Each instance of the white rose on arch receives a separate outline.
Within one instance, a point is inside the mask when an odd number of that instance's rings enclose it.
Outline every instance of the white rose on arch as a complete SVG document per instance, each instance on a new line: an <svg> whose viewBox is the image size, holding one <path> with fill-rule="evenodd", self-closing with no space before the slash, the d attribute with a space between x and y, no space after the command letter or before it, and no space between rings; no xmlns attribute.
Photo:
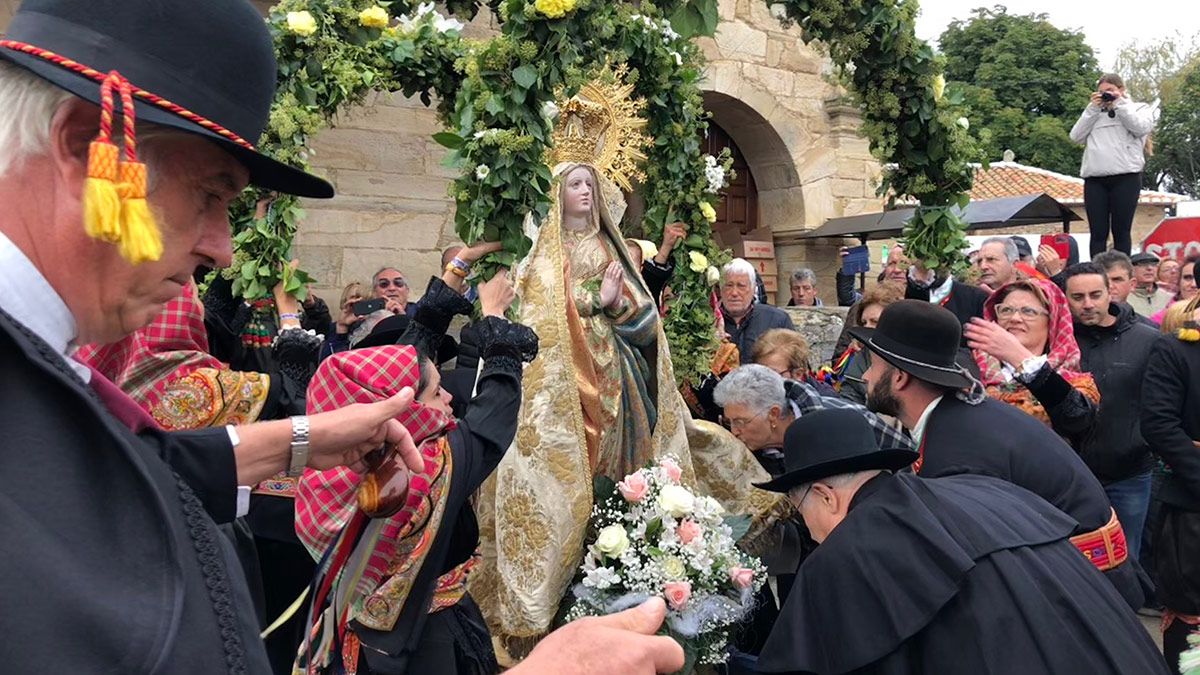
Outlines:
<svg viewBox="0 0 1200 675"><path fill-rule="evenodd" d="M554 101L547 101L542 105L541 112L542 116L547 119L553 121L559 116L560 110Z"/></svg>
<svg viewBox="0 0 1200 675"><path fill-rule="evenodd" d="M623 526L619 524L612 524L599 531L595 546L596 549L608 557L613 558L619 557L628 547L629 543L628 537Z"/></svg>
<svg viewBox="0 0 1200 675"><path fill-rule="evenodd" d="M661 490L658 499L658 506L665 512L677 518L690 514L693 510L695 499L694 495L684 487L676 485L668 485Z"/></svg>

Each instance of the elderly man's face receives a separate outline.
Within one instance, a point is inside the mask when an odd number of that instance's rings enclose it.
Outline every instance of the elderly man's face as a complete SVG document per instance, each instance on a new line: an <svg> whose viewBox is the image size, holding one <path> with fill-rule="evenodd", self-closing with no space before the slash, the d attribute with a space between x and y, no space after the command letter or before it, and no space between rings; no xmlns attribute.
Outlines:
<svg viewBox="0 0 1200 675"><path fill-rule="evenodd" d="M1135 281L1138 286L1150 286L1156 282L1158 273L1158 264L1153 262L1143 263L1134 266L1134 271Z"/></svg>
<svg viewBox="0 0 1200 675"><path fill-rule="evenodd" d="M750 310L755 291L753 282L749 274L731 272L726 274L723 280L721 288L721 301L726 313L736 318L743 316Z"/></svg>
<svg viewBox="0 0 1200 675"><path fill-rule="evenodd" d="M67 259L51 261L47 266L62 265L57 274L44 270L71 310L77 322L80 343L112 341L139 329L157 317L166 303L179 295L199 265L227 267L232 259L231 228L227 209L249 182L248 172L237 160L208 140L182 133L154 139L150 167L153 174L147 199L162 235L163 253L160 260L133 266L122 258L114 245L92 241L86 255L95 267L85 273L78 268L82 261ZM83 236L82 215L78 199L61 206L62 217Z"/></svg>
<svg viewBox="0 0 1200 675"><path fill-rule="evenodd" d="M814 306L818 293L817 289L811 281L805 280L800 282L794 281L791 284L791 296L796 306Z"/></svg>
<svg viewBox="0 0 1200 675"><path fill-rule="evenodd" d="M980 248L979 267L981 272L979 280L993 289L997 288L1014 280L1014 269L1005 252L1005 246L999 243L993 242Z"/></svg>
<svg viewBox="0 0 1200 675"><path fill-rule="evenodd" d="M774 408L765 412L757 413L749 406L744 404L732 402L723 407L723 419L733 435L741 441L751 450L759 450L773 446L771 425L773 420L778 425L778 409ZM775 410L775 415L771 415L771 410Z"/></svg>
<svg viewBox="0 0 1200 675"><path fill-rule="evenodd" d="M408 303L409 288L403 274L394 268L387 268L380 271L376 276L374 282L374 297L389 300L394 300L402 305Z"/></svg>

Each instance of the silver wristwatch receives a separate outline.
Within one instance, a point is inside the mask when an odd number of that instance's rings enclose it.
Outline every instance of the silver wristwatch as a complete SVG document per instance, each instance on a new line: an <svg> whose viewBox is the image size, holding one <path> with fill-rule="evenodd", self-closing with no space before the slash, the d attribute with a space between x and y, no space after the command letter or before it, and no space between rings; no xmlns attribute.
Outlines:
<svg viewBox="0 0 1200 675"><path fill-rule="evenodd" d="M290 446L291 451L288 477L299 477L307 466L310 448L309 443L309 418L305 416L294 416L290 418L291 423L292 435Z"/></svg>

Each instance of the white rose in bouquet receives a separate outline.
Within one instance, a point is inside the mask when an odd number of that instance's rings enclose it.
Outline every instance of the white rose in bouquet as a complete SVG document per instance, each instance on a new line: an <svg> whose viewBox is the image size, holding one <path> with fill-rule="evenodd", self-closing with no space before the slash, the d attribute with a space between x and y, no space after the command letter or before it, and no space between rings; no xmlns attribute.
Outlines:
<svg viewBox="0 0 1200 675"><path fill-rule="evenodd" d="M672 516L678 518L691 513L694 507L695 498L691 492L682 486L674 485L668 485L662 488L658 498L658 504L661 509Z"/></svg>
<svg viewBox="0 0 1200 675"><path fill-rule="evenodd" d="M624 527L618 524L614 524L603 528L598 534L596 542L596 547L600 552L609 557L615 558L620 556L628 547L629 541Z"/></svg>

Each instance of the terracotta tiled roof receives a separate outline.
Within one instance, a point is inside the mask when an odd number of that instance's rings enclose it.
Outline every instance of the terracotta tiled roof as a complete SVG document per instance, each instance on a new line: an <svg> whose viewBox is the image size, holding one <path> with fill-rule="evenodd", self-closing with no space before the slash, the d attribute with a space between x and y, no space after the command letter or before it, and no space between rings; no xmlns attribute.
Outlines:
<svg viewBox="0 0 1200 675"><path fill-rule="evenodd" d="M975 200L1033 194L1044 192L1067 206L1083 205L1083 179L1019 163L1001 161L991 163L988 169L977 168L970 196ZM1181 201L1187 201L1189 197L1172 193L1147 190L1141 190L1139 205L1172 205Z"/></svg>

